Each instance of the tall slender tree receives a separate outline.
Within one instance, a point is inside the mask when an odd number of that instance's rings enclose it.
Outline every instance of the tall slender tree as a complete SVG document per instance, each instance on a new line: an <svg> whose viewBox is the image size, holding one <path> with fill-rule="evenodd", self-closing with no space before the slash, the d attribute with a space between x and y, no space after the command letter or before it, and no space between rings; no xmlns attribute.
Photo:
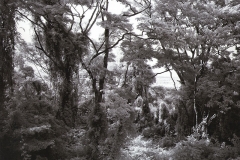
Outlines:
<svg viewBox="0 0 240 160"><path fill-rule="evenodd" d="M8 0L2 0L0 3L0 110L1 114L4 109L4 103L5 103L7 99L7 94L9 97L12 91L13 83L13 68L14 70L13 61L14 52L15 40L16 31L15 22L15 11L16 7L14 3L14 1ZM1 120L0 123L2 122Z"/></svg>
<svg viewBox="0 0 240 160"><path fill-rule="evenodd" d="M83 20L84 16L81 17L80 25L81 33L89 40L90 46L92 52L85 56L83 55L81 59L81 63L83 67L87 72L92 82L92 86L94 97L94 103L93 111L89 119L89 133L91 141L92 151L91 159L100 159L99 155L101 151L101 145L104 141L104 137L106 138L107 127L106 118L106 114L107 110L100 104L104 102L104 93L107 86L106 81L107 76L109 72L108 67L108 62L112 59L113 55L112 50L125 39L127 35L133 35L132 26L129 22L129 18L143 12L150 6L150 2L146 0L144 5L140 5L138 8L134 8L132 3L125 1L118 2L119 4L123 4L127 6L128 12L117 14L110 12L111 1L105 0L100 1L92 1L89 6L92 7L92 12L91 17L88 21L87 25L83 25ZM96 39L92 38L87 34L91 27L97 24L101 27L103 32L102 37L100 41L96 41Z"/></svg>
<svg viewBox="0 0 240 160"><path fill-rule="evenodd" d="M7 102L13 91L13 74L14 68L13 59L14 55L15 37L16 33L15 20L15 11L16 7L13 0L1 0L0 3L0 144L1 142L0 149L0 159L5 159L1 156L4 155L1 153L4 149L2 138L4 131L3 133L3 128L5 124L4 122L6 119L8 114L5 108L5 103Z"/></svg>

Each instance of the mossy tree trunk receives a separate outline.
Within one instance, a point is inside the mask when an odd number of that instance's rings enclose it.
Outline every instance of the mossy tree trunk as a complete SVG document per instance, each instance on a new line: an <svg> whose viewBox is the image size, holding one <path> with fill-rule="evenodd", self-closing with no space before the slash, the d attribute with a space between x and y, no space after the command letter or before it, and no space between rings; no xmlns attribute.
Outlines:
<svg viewBox="0 0 240 160"><path fill-rule="evenodd" d="M4 110L4 105L6 101L7 103L7 96L9 97L13 91L13 72L14 68L13 59L14 54L15 38L16 33L15 20L15 11L16 7L11 0L1 0L0 3L0 114L3 114L3 115L0 115L0 126L2 126L1 123L3 122L2 118L4 118Z"/></svg>

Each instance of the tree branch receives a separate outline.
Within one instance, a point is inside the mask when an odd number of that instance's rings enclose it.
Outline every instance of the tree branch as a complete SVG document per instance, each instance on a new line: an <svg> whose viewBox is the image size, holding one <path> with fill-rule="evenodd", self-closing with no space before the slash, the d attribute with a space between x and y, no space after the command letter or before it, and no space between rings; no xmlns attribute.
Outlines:
<svg viewBox="0 0 240 160"><path fill-rule="evenodd" d="M127 35L132 33L126 33L122 35L122 37L117 40L113 45L109 47L104 49L104 50L100 52L98 51L91 59L89 63L89 65L92 61L93 60L100 55L106 52L106 50L112 49L113 48L117 45L118 45L120 41L122 41L125 37Z"/></svg>
<svg viewBox="0 0 240 160"><path fill-rule="evenodd" d="M36 29L34 27L34 31L37 37L38 42L40 46L41 47L35 46L35 47L43 52L57 67L59 67L57 62L51 57L43 47L39 36L37 33Z"/></svg>
<svg viewBox="0 0 240 160"><path fill-rule="evenodd" d="M96 6L91 15L91 17L90 17L88 22L84 31L86 33L88 33L92 27L95 23L98 16L100 14L98 10L97 14L96 11L97 11L98 7L97 8L98 5L97 3L97 6ZM96 12L96 14L95 18L94 15L95 15ZM94 21L93 18L94 17L94 19ZM92 23L92 19L93 21Z"/></svg>
<svg viewBox="0 0 240 160"><path fill-rule="evenodd" d="M175 91L176 90L177 90L176 84L173 78L172 73L168 66L166 64L166 68L169 70L170 76L174 84Z"/></svg>
<svg viewBox="0 0 240 160"><path fill-rule="evenodd" d="M150 79L156 77L157 75L165 73L170 71L171 70L173 69L168 69L162 72L157 73L148 79Z"/></svg>
<svg viewBox="0 0 240 160"><path fill-rule="evenodd" d="M32 20L22 13L20 11L16 10L19 14L25 18L33 24L39 26L40 28L44 28L42 27L38 24Z"/></svg>
<svg viewBox="0 0 240 160"><path fill-rule="evenodd" d="M130 3L126 3L127 7L128 5L130 9L133 13L134 14L128 14L130 15L124 14L121 16L131 17L139 14L145 11L151 7L151 5L150 3L147 7L140 11L135 11L137 10L133 9L131 4Z"/></svg>

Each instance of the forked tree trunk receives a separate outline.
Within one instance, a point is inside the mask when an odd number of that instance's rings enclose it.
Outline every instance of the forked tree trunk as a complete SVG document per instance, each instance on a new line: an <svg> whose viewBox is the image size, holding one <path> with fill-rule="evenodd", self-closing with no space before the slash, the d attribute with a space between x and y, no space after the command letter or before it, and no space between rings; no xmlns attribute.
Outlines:
<svg viewBox="0 0 240 160"><path fill-rule="evenodd" d="M106 109L105 111L103 107L101 107L101 102L103 102L103 97L105 81L107 70L108 63L109 49L109 29L105 27L105 53L103 59L103 66L104 70L103 70L98 83L98 86L96 78L93 78L91 71L87 71L90 73L90 77L92 77L92 87L94 91L94 96L95 102L92 113L89 117L89 137L91 141L90 147L92 148L91 159L96 160L104 159L105 158L101 156L101 149L102 145L104 142L107 135L107 128L108 128L107 124L107 120Z"/></svg>

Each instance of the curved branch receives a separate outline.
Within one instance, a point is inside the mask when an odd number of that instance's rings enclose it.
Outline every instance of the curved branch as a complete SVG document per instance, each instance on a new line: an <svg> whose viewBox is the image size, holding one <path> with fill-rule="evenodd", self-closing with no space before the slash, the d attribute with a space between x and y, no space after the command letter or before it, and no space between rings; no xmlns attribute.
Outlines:
<svg viewBox="0 0 240 160"><path fill-rule="evenodd" d="M176 90L177 90L176 84L173 78L172 73L168 66L166 64L166 68L169 70L170 76L174 84L175 91Z"/></svg>
<svg viewBox="0 0 240 160"><path fill-rule="evenodd" d="M173 69L168 69L162 72L157 73L148 79L150 79L156 77L157 75L165 73L170 71L171 70Z"/></svg>
<svg viewBox="0 0 240 160"><path fill-rule="evenodd" d="M73 12L71 11L70 11L72 19L71 25L68 31L67 31L69 34L72 30L74 23L75 19L74 18Z"/></svg>
<svg viewBox="0 0 240 160"><path fill-rule="evenodd" d="M35 47L43 52L58 68L59 67L57 62L51 57L43 47L42 43L41 43L39 35L38 35L36 30L34 27L34 31L37 37L38 42L40 46L39 48L39 46L35 46Z"/></svg>
<svg viewBox="0 0 240 160"><path fill-rule="evenodd" d="M98 8L97 6L96 6L92 13L90 18L89 19L85 29L84 32L88 33L92 27L95 23L97 19L97 18L99 15L100 14L98 10L97 14L96 12ZM96 15L95 17L93 16ZM93 19L93 23L92 21Z"/></svg>
<svg viewBox="0 0 240 160"><path fill-rule="evenodd" d="M89 64L97 57L102 54L106 52L106 50L112 49L113 48L117 45L118 45L120 41L122 41L125 37L127 35L132 33L126 33L122 35L122 37L117 40L113 45L109 47L104 49L103 51L99 52L99 50L97 50L97 52L91 59L89 63Z"/></svg>
<svg viewBox="0 0 240 160"><path fill-rule="evenodd" d="M140 11L135 11L135 9L133 9L130 3L125 4L128 6L129 6L130 10L134 13L132 14L128 14L130 15L124 14L121 16L130 17L135 16L145 11L150 8L151 8L151 2L150 2L147 7ZM146 2L145 1L145 3L146 3Z"/></svg>
<svg viewBox="0 0 240 160"><path fill-rule="evenodd" d="M22 13L20 11L16 10L21 16L25 18L33 24L38 26L43 29L43 27L42 27L38 24L32 20Z"/></svg>

